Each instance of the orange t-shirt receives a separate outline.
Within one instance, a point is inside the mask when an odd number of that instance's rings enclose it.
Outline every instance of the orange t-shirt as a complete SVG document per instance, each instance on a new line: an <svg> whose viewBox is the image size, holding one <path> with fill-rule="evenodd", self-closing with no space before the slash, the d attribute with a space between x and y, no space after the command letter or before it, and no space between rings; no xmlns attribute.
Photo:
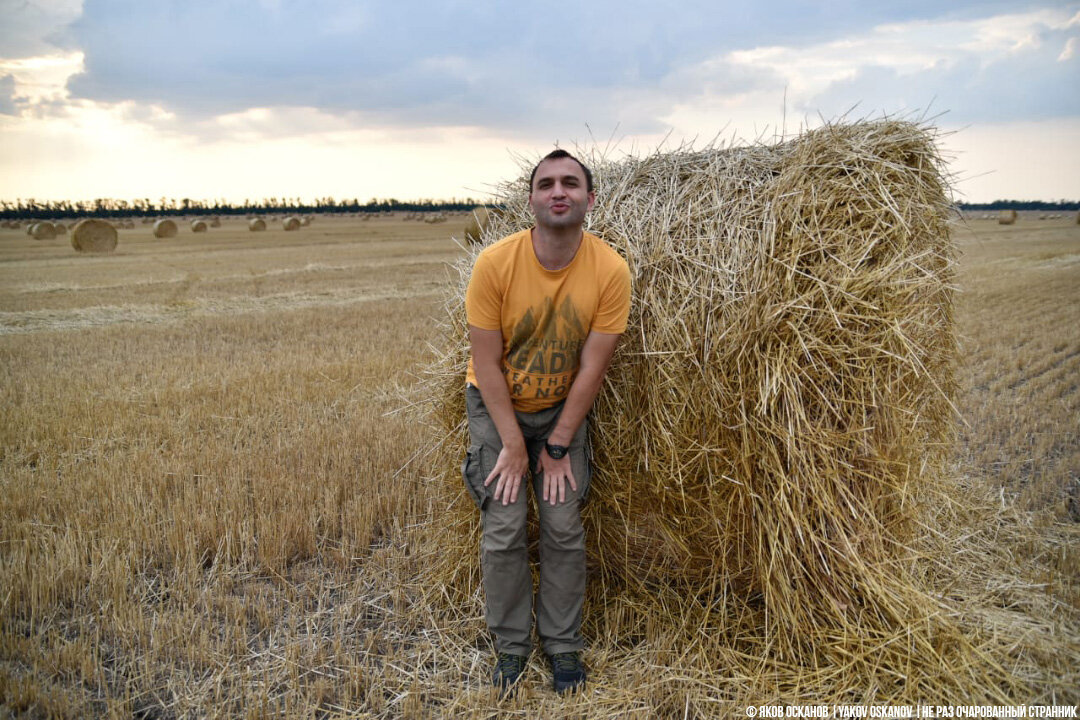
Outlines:
<svg viewBox="0 0 1080 720"><path fill-rule="evenodd" d="M557 271L546 270L535 257L531 228L511 235L482 250L474 265L465 300L468 325L487 330L500 330L503 338L503 370L515 410L532 413L552 406L564 399L579 367L581 349L590 330L613 335L625 332L630 305L631 282L628 264L614 249L587 231L570 265ZM467 381L476 384L471 355L467 372Z"/></svg>

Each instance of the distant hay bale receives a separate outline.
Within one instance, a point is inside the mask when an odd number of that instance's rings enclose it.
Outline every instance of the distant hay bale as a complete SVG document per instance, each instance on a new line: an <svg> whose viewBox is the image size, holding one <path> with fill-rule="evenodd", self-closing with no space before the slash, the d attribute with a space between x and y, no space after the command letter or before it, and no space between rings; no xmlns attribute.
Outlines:
<svg viewBox="0 0 1080 720"><path fill-rule="evenodd" d="M118 244L118 234L116 228L110 223L104 220L93 218L86 218L76 223L71 232L71 243L73 248L80 252L112 252Z"/></svg>
<svg viewBox="0 0 1080 720"><path fill-rule="evenodd" d="M168 219L158 219L153 226L153 235L157 238L174 238L178 233L178 227L175 221Z"/></svg>
<svg viewBox="0 0 1080 720"><path fill-rule="evenodd" d="M1004 210L999 211L997 221L999 225L1011 225L1016 222L1018 215L1016 209Z"/></svg>
<svg viewBox="0 0 1080 720"><path fill-rule="evenodd" d="M266 221L261 218L253 218L248 222L249 231L256 232L265 231L267 226Z"/></svg>
<svg viewBox="0 0 1080 720"><path fill-rule="evenodd" d="M283 228L287 231L297 231L301 226L301 222L299 218L295 216L289 216L283 220Z"/></svg>
<svg viewBox="0 0 1080 720"><path fill-rule="evenodd" d="M219 217L215 216L210 218L209 225L210 227L217 228L221 226L221 221Z"/></svg>
<svg viewBox="0 0 1080 720"><path fill-rule="evenodd" d="M474 208L470 214L464 230L464 237L467 242L471 244L479 244L484 242L484 233L490 222L491 213L487 207L482 206Z"/></svg>
<svg viewBox="0 0 1080 720"><path fill-rule="evenodd" d="M590 418L595 470L584 515L588 537L591 613L616 606L670 629L675 647L694 647L702 636L723 636L746 662L747 675L768 667L801 668L815 677L920 676L957 684L984 682L966 669L978 663L961 631L928 595L914 557L924 503L943 496L953 435L955 246L948 232L952 206L933 130L911 122L887 121L827 125L784 143L734 148L680 149L614 161L583 155L597 179L598 198L588 226L626 257L634 280L630 322ZM428 371L435 451L423 462L437 474L439 518L430 528L433 554L424 581L449 593L447 602L474 607L479 578L477 510L461 487L460 466L468 444L463 395L468 348L463 295L480 245L473 245L458 266L461 275L449 293L442 351ZM484 244L533 224L527 201L529 164L495 194L500 211L483 234ZM701 617L703 626L679 619Z"/></svg>
<svg viewBox="0 0 1080 720"><path fill-rule="evenodd" d="M42 221L34 224L31 228L30 233L33 238L37 240L50 240L56 237L56 230L52 223L47 221Z"/></svg>
<svg viewBox="0 0 1080 720"><path fill-rule="evenodd" d="M308 226L312 223L312 218L308 215L304 215L300 220L302 226Z"/></svg>
<svg viewBox="0 0 1080 720"><path fill-rule="evenodd" d="M206 221L201 219L192 220L191 227L193 233L204 233L208 231L208 225Z"/></svg>
<svg viewBox="0 0 1080 720"><path fill-rule="evenodd" d="M54 222L53 225L55 230L57 234L67 234L68 230L67 226L62 223L58 222Z"/></svg>

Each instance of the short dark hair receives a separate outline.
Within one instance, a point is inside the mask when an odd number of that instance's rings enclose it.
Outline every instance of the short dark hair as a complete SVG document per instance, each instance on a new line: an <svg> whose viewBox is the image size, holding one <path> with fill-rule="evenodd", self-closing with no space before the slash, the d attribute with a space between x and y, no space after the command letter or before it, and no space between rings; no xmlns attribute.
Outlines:
<svg viewBox="0 0 1080 720"><path fill-rule="evenodd" d="M587 192L592 192L594 189L592 172L582 162L564 149L558 148L549 153L540 160L533 169L530 178L530 193L532 189L536 173L540 164L547 160L567 158L575 161L582 169L586 179Z"/></svg>

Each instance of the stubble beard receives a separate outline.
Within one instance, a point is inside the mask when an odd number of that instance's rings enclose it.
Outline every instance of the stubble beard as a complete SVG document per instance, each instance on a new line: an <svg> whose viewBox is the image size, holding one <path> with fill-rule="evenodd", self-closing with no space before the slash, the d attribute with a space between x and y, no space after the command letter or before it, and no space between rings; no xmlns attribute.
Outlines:
<svg viewBox="0 0 1080 720"><path fill-rule="evenodd" d="M562 230L577 227L582 227L584 223L586 212L574 206L573 205L569 211L561 215L554 215L548 208L534 209L534 213L538 225L555 230Z"/></svg>

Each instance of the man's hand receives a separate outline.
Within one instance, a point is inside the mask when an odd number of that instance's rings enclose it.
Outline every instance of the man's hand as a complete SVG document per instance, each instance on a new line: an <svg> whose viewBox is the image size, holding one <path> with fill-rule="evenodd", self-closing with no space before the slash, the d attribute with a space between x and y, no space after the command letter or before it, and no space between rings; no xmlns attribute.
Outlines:
<svg viewBox="0 0 1080 720"><path fill-rule="evenodd" d="M504 445L498 456L495 466L484 482L485 488L497 478L497 483L493 496L496 502L501 501L503 505L513 504L517 499L518 493L523 479L528 469L528 455L524 445L520 447L512 447Z"/></svg>
<svg viewBox="0 0 1080 720"><path fill-rule="evenodd" d="M569 454L565 455L561 460L554 460L544 448L539 456L538 467L543 474L543 501L549 502L553 506L565 502L566 498L566 483L568 482L571 488L576 491L578 486L573 475Z"/></svg>

